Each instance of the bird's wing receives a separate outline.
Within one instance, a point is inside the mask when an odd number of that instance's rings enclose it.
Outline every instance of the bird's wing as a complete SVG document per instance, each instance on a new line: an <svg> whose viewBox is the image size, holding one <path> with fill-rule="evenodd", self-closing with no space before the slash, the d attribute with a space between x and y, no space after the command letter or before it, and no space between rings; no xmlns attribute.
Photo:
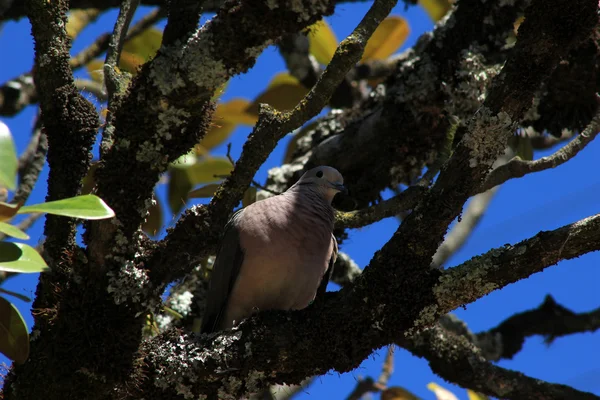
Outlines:
<svg viewBox="0 0 600 400"><path fill-rule="evenodd" d="M316 297L321 297L326 291L327 286L330 279L332 275L335 262L337 258L338 250L337 241L332 233L332 235L333 250L329 261L329 265L327 270L324 275L318 288L317 291Z"/></svg>
<svg viewBox="0 0 600 400"><path fill-rule="evenodd" d="M214 264L209 286L205 312L202 320L201 333L210 333L218 330L222 319L225 313L230 295L240 270L244 257L244 253L240 245L239 231L237 227L237 221L240 217L243 210L242 208L233 214L227 224L225 225L224 232Z"/></svg>

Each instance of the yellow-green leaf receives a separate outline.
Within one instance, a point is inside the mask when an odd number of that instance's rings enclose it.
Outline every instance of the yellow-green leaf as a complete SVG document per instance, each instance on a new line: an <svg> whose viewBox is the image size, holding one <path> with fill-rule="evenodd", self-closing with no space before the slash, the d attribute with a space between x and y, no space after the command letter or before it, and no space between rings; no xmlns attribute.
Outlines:
<svg viewBox="0 0 600 400"><path fill-rule="evenodd" d="M22 243L4 242L0 242L0 271L23 273L34 273L41 272L48 269L48 267L43 259L35 249L27 245Z"/></svg>
<svg viewBox="0 0 600 400"><path fill-rule="evenodd" d="M155 55L160 46L162 39L162 32L156 28L149 28L143 32L125 43L121 52L118 67L124 71L128 72L135 76L139 67ZM103 70L104 60L98 59L88 62L86 68L91 78L95 81L103 83Z"/></svg>
<svg viewBox="0 0 600 400"><path fill-rule="evenodd" d="M383 20L371 37L367 43L361 61L362 62L370 60L382 60L386 59L400 48L407 38L410 32L410 29L407 21L399 16L392 16Z"/></svg>
<svg viewBox="0 0 600 400"><path fill-rule="evenodd" d="M49 202L26 206L21 207L17 213L21 214L37 212L49 213L55 215L91 220L110 218L115 216L114 211L100 198L92 194L88 194Z"/></svg>
<svg viewBox="0 0 600 400"><path fill-rule="evenodd" d="M123 52L133 54L139 57L145 61L147 61L152 57L154 57L162 42L162 31L154 27L152 27L145 30L144 32L125 42L123 48Z"/></svg>
<svg viewBox="0 0 600 400"><path fill-rule="evenodd" d="M401 387L395 386L396 387L391 387L385 390L381 394L381 400L418 400L418 397L413 394L407 390Z"/></svg>
<svg viewBox="0 0 600 400"><path fill-rule="evenodd" d="M483 394L467 389L468 400L488 400L488 397Z"/></svg>
<svg viewBox="0 0 600 400"><path fill-rule="evenodd" d="M209 184L193 190L188 193L188 198L209 198L213 197L215 193L219 186L219 184Z"/></svg>
<svg viewBox="0 0 600 400"><path fill-rule="evenodd" d="M6 221L11 219L18 211L21 205L19 204L12 204L1 202L0 203L0 221Z"/></svg>
<svg viewBox="0 0 600 400"><path fill-rule="evenodd" d="M267 88L269 88L285 84L297 85L301 85L300 81L295 77L289 73L287 72L280 72L275 75L271 80L268 85Z"/></svg>
<svg viewBox="0 0 600 400"><path fill-rule="evenodd" d="M437 384L433 382L432 382L427 385L428 389L432 391L436 395L436 399L439 400L458 400L458 399L453 393Z"/></svg>
<svg viewBox="0 0 600 400"><path fill-rule="evenodd" d="M174 164L169 169L169 175L168 192L167 190L169 208L173 214L177 214L184 206L187 200L188 193L193 186L185 169L194 164Z"/></svg>
<svg viewBox="0 0 600 400"><path fill-rule="evenodd" d="M258 116L260 103L266 103L280 111L292 110L304 97L308 93L308 89L299 84L284 83L279 85L268 88L265 92L261 93L251 104L246 111L254 116Z"/></svg>
<svg viewBox="0 0 600 400"><path fill-rule="evenodd" d="M166 314L176 319L182 319L183 317L184 316L171 308L167 306L163 305L163 310L165 313Z"/></svg>
<svg viewBox="0 0 600 400"><path fill-rule="evenodd" d="M123 51L120 56L119 63L119 68L124 71L128 72L135 76L140 66L147 61L140 55Z"/></svg>
<svg viewBox="0 0 600 400"><path fill-rule="evenodd" d="M238 124L251 125L255 124L257 120L257 116L251 114L246 111L250 104L248 100L239 98L233 99L227 102L218 104L215 112L211 126L209 130L196 149L196 153L200 155L204 155L211 150L221 144L228 139Z"/></svg>
<svg viewBox="0 0 600 400"><path fill-rule="evenodd" d="M163 223L163 216L162 207L158 197L154 194L155 203L149 208L148 213L145 221L142 225L142 230L150 235L155 236L161 230Z"/></svg>
<svg viewBox="0 0 600 400"><path fill-rule="evenodd" d="M104 83L104 76L103 69L104 61L99 59L95 59L87 63L85 67L92 80L100 83Z"/></svg>
<svg viewBox="0 0 600 400"><path fill-rule="evenodd" d="M17 227L4 222L0 221L0 232L12 237L23 240L27 240L30 238L27 234Z"/></svg>
<svg viewBox="0 0 600 400"><path fill-rule="evenodd" d="M205 159L190 165L185 169L191 183L193 185L216 182L221 180L225 177L229 175L233 167L230 161L225 157L214 157Z"/></svg>
<svg viewBox="0 0 600 400"><path fill-rule="evenodd" d="M19 364L25 363L29 355L29 339L28 330L25 321L16 307L6 299L0 297L0 350L5 356Z"/></svg>
<svg viewBox="0 0 600 400"><path fill-rule="evenodd" d="M449 0L419 0L419 4L423 7L431 19L435 22L439 21L450 9L453 3Z"/></svg>
<svg viewBox="0 0 600 400"><path fill-rule="evenodd" d="M91 8L87 8L85 9L75 9L69 12L68 19L66 26L66 31L68 36L72 39L76 38L81 31L90 23L96 20L100 14L101 9Z"/></svg>
<svg viewBox="0 0 600 400"><path fill-rule="evenodd" d="M7 125L0 121L0 185L12 190L16 189L16 182L17 164L18 164L15 145L13 141L11 133Z"/></svg>
<svg viewBox="0 0 600 400"><path fill-rule="evenodd" d="M321 65L328 65L334 54L338 44L338 41L333 31L329 25L325 20L319 20L308 28L309 51Z"/></svg>
<svg viewBox="0 0 600 400"><path fill-rule="evenodd" d="M242 201L242 205L243 207L247 207L248 205L253 204L256 200L257 189L253 186L250 186L244 193Z"/></svg>

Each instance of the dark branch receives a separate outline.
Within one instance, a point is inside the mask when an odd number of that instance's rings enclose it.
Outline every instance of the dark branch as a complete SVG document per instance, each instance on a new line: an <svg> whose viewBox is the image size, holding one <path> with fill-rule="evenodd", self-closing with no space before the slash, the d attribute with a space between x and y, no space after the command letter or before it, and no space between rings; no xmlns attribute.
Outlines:
<svg viewBox="0 0 600 400"><path fill-rule="evenodd" d="M34 78L40 101L41 118L48 141L48 162L50 166L47 201L56 200L74 196L80 192L81 182L87 171L91 157L91 150L98 125L98 118L94 106L81 96L75 87L72 71L69 64L69 41L65 29L68 4L66 0L47 2L29 0L25 2L32 27L32 32L35 42L35 59ZM63 256L65 251L73 248L75 236L75 220L49 215L46 220L44 233L46 237L45 250L57 263Z"/></svg>
<svg viewBox="0 0 600 400"><path fill-rule="evenodd" d="M70 5L71 9L86 8L96 8L100 10L106 10L110 8L118 8L121 2L120 0L71 0ZM22 1L13 1L11 7L2 14L0 16L0 20L19 19L25 16L25 8ZM223 0L206 0L204 10L206 12L217 12L224 2ZM160 6L164 7L168 5L168 0L142 0L140 4L151 6ZM342 0L337 3L343 3L362 2L367 0ZM410 0L405 0L405 3L413 5L415 3Z"/></svg>
<svg viewBox="0 0 600 400"><path fill-rule="evenodd" d="M484 191L514 178L519 178L531 173L543 171L561 165L574 157L590 143L596 136L600 127L600 107L589 124L580 134L579 136L550 156L544 157L534 161L529 161L523 160L517 157L506 164L494 170L488 177L483 187Z"/></svg>
<svg viewBox="0 0 600 400"><path fill-rule="evenodd" d="M600 329L600 308L584 313L576 313L557 303L549 294L540 306L534 309L513 315L491 330L476 334L476 343L485 342L485 348L490 348L490 341L496 351L491 352L497 356L491 361L497 361L503 358L510 359L521 350L526 338L535 335L540 335L544 337L545 341L549 344L559 337L576 333L593 332Z"/></svg>
<svg viewBox="0 0 600 400"><path fill-rule="evenodd" d="M506 399L513 399L532 400L549 399L597 400L598 396L586 392L582 392L565 385L550 383L527 376L521 373L502 368L494 365L483 357L479 349L464 337L452 334L437 324L412 338L400 339L399 344L416 355L427 359L433 372L445 379L466 388L472 389L490 396Z"/></svg>
<svg viewBox="0 0 600 400"><path fill-rule="evenodd" d="M168 9L168 17L167 24L164 30L162 44L165 46L172 45L178 40L184 42L196 31L202 11L204 0L171 0Z"/></svg>

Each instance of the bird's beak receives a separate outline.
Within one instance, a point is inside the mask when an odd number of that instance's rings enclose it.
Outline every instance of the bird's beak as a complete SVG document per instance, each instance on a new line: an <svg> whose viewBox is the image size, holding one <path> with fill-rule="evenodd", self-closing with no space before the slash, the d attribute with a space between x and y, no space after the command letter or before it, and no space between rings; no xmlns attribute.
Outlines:
<svg viewBox="0 0 600 400"><path fill-rule="evenodd" d="M346 187L341 183L335 183L329 182L332 188L338 191L344 193L342 194L347 195L348 193L348 191Z"/></svg>

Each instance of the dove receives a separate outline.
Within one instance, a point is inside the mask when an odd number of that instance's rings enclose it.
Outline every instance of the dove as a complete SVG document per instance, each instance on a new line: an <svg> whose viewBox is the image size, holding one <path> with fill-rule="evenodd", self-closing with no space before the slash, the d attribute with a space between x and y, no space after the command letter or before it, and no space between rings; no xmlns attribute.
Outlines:
<svg viewBox="0 0 600 400"><path fill-rule="evenodd" d="M226 225L213 267L208 290L205 313L202 322L201 333L209 333L232 328L258 310L294 310L306 308L317 296L324 294L338 251L337 241L333 235L334 213L331 203L337 192L346 192L342 175L333 167L322 166L306 171L297 182L282 194L259 201L237 211L231 217Z"/></svg>

